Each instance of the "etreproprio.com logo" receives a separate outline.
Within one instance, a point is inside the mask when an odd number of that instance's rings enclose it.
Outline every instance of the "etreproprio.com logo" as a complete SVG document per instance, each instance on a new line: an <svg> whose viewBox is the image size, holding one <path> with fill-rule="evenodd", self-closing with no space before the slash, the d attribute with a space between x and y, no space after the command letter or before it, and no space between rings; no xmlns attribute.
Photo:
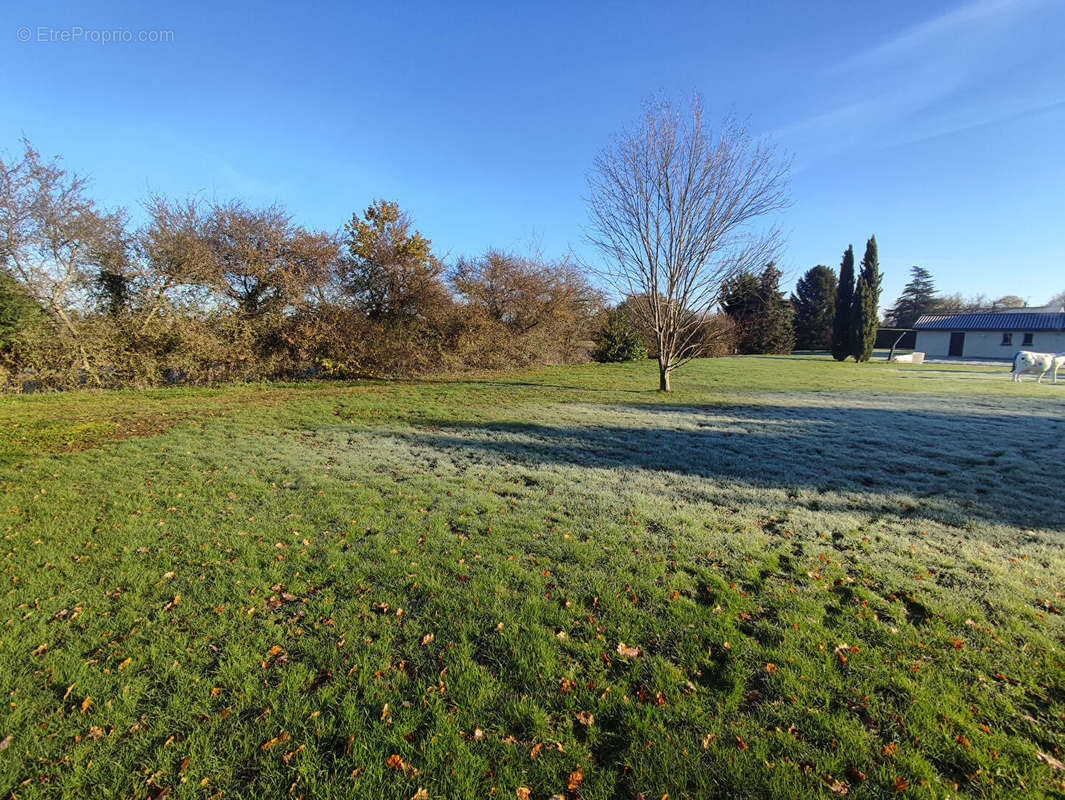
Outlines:
<svg viewBox="0 0 1065 800"><path fill-rule="evenodd" d="M101 44L166 43L174 41L174 30L136 30L116 28L90 28L79 26L60 27L44 26L19 26L16 31L16 40L23 43L78 43Z"/></svg>

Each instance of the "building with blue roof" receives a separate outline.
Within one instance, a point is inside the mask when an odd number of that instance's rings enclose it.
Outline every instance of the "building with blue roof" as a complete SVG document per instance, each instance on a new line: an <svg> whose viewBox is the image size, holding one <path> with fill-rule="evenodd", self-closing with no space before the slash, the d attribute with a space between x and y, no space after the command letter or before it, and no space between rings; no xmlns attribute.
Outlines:
<svg viewBox="0 0 1065 800"><path fill-rule="evenodd" d="M1065 312L1061 309L1023 307L1005 310L924 315L913 325L916 332L916 350L924 352L927 357L952 357L1011 360L1018 350L1059 353L1065 352Z"/></svg>

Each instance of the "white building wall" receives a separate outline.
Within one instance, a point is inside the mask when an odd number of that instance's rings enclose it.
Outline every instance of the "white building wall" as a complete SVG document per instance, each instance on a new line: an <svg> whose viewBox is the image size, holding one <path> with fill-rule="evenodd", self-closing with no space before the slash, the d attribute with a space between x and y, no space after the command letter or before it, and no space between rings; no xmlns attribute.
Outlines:
<svg viewBox="0 0 1065 800"><path fill-rule="evenodd" d="M948 352L950 332L934 330L935 331L918 331L916 337L915 350L926 353L926 357L946 357Z"/></svg>
<svg viewBox="0 0 1065 800"><path fill-rule="evenodd" d="M1065 332L1051 331L1034 331L1032 345L1023 345L1025 330L1012 331L1012 340L1010 345L1002 345L1003 331L965 331L963 350L963 357L970 358L1011 360L1017 351L1023 349L1039 352L1065 353ZM916 350L925 352L927 357L935 358L948 356L951 331L917 331Z"/></svg>

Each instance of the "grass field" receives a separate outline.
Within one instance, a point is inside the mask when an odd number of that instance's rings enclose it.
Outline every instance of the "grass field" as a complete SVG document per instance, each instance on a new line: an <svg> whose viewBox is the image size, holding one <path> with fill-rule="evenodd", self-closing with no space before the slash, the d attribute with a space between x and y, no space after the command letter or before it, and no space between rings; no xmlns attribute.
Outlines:
<svg viewBox="0 0 1065 800"><path fill-rule="evenodd" d="M659 396L654 365L584 365L470 379L9 397L0 399L0 525L3 537L0 607L0 797L586 798L1063 796L1065 774L1065 549L1065 386L1009 383L1005 367L869 364L768 357L698 361L677 372L672 396Z"/></svg>

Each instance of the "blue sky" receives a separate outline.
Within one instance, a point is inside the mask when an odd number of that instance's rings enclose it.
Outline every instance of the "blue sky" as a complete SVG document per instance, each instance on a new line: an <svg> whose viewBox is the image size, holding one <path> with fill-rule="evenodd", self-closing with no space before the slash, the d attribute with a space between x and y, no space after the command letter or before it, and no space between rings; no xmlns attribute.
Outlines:
<svg viewBox="0 0 1065 800"><path fill-rule="evenodd" d="M943 292L1017 294L1037 305L1065 287L1062 235L1065 230L1065 3L1055 0L1006 0L862 2L544 3L314 3L301 7L265 2L238 8L212 3L9 2L0 25L0 148L12 155L23 133L46 155L61 154L69 168L91 176L94 194L105 204L135 207L149 191L284 204L302 224L333 230L376 197L399 200L441 253L452 258L494 246L593 257L583 243L585 174L610 135L634 120L644 99L656 93L683 99L697 91L712 119L734 112L757 135L769 137L793 157L792 206L777 218L788 243L781 262L789 284L815 263L837 266L843 248L877 234L885 280L883 305L891 305L913 263L930 268ZM170 42L157 43L85 41L101 30L170 31ZM38 41L78 33L80 41Z"/></svg>

